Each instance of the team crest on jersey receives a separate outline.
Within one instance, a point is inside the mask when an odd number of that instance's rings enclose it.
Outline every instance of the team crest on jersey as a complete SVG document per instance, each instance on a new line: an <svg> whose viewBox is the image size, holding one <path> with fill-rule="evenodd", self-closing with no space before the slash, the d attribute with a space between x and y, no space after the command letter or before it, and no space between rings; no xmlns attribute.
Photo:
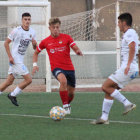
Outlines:
<svg viewBox="0 0 140 140"><path fill-rule="evenodd" d="M32 37L31 33L30 35L30 39Z"/></svg>
<svg viewBox="0 0 140 140"><path fill-rule="evenodd" d="M59 41L59 44L62 44L61 38Z"/></svg>

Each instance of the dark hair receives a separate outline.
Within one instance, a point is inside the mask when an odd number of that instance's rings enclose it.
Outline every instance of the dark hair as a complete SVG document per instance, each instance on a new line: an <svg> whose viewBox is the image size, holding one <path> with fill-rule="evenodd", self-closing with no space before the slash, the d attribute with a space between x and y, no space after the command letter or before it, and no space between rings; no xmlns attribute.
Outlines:
<svg viewBox="0 0 140 140"><path fill-rule="evenodd" d="M23 13L22 15L22 19L24 17L31 17L30 13Z"/></svg>
<svg viewBox="0 0 140 140"><path fill-rule="evenodd" d="M121 14L118 18L119 20L124 21L125 21L128 26L131 26L132 24L133 18L132 20L132 15L129 13L125 13Z"/></svg>
<svg viewBox="0 0 140 140"><path fill-rule="evenodd" d="M61 23L60 19L56 17L52 17L51 19L50 17L49 24L50 25L58 23L61 24Z"/></svg>

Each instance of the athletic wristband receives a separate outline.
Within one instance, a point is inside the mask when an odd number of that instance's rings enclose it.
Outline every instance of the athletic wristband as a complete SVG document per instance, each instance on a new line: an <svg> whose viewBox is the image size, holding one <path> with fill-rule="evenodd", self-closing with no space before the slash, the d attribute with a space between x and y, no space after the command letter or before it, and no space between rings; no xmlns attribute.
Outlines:
<svg viewBox="0 0 140 140"><path fill-rule="evenodd" d="M33 64L33 67L38 65L37 64L35 61Z"/></svg>

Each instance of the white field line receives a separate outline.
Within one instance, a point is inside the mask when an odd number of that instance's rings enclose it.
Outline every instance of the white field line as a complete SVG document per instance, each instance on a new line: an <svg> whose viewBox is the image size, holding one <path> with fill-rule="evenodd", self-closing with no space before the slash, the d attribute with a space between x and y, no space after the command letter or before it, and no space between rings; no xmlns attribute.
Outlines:
<svg viewBox="0 0 140 140"><path fill-rule="evenodd" d="M0 115L7 116L16 116L25 117L29 117L42 118L49 118L50 120L50 117L48 116L43 116L29 115L15 114L0 114ZM113 121L109 120L109 122L116 123L130 124L140 124L140 122L134 122L120 121ZM85 121L83 120L89 121L96 120L94 119L88 119L74 118L65 118L63 119L74 120L78 120Z"/></svg>

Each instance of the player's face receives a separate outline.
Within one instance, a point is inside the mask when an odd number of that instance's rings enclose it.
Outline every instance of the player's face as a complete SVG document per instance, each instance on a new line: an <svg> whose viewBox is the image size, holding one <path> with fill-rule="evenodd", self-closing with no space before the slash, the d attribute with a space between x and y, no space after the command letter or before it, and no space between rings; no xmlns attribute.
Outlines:
<svg viewBox="0 0 140 140"><path fill-rule="evenodd" d="M30 28L29 27L31 23L31 17L30 16L28 17L23 17L22 20L22 26L26 28Z"/></svg>
<svg viewBox="0 0 140 140"><path fill-rule="evenodd" d="M58 37L60 32L60 25L61 24L58 23L50 25L49 30L50 28L51 34L51 36L54 37Z"/></svg>
<svg viewBox="0 0 140 140"><path fill-rule="evenodd" d="M120 29L120 31L124 31L124 21L118 20L118 26Z"/></svg>

